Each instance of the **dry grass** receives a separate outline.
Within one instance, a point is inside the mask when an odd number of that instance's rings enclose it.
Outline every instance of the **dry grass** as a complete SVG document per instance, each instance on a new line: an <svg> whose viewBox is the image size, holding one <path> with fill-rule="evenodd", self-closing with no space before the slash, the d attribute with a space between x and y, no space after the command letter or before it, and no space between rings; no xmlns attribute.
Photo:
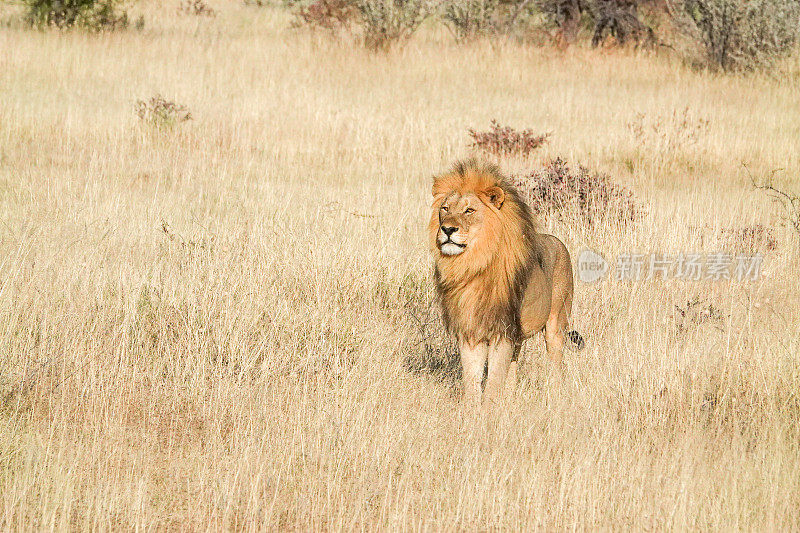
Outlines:
<svg viewBox="0 0 800 533"><path fill-rule="evenodd" d="M92 36L6 29L0 32L0 457L0 530L83 529L533 529L797 529L800 525L800 297L797 293L798 243L766 198L752 191L741 161L757 176L781 167L785 187L800 174L798 81L695 74L664 57L575 49L566 54L518 46L455 45L429 30L404 48L377 57L349 44L289 29L289 14L232 3L215 5L216 18L180 16L173 5L151 6L145 31ZM624 251L714 252L729 228L759 223L773 227L778 249L768 252L765 277L755 283L648 281L578 286L574 323L589 341L586 351L568 355L566 378L559 384L543 364L541 340L527 343L528 366L514 403L494 428L475 427L461 412L458 383L436 365L414 365L424 351L409 309L424 309L432 295L425 235L431 175L467 153L467 130L495 118L516 128L554 132L540 160L559 155L607 173L633 189L648 210L642 221L629 229L569 227L553 219L542 223L576 251L588 245L612 258ZM134 104L155 94L187 106L194 120L159 129L136 118ZM627 125L643 116L650 125L687 110L708 123L697 138L682 144L679 128L636 139ZM677 320L675 309L690 301L717 311L711 320ZM507 159L509 171L524 163Z"/></svg>

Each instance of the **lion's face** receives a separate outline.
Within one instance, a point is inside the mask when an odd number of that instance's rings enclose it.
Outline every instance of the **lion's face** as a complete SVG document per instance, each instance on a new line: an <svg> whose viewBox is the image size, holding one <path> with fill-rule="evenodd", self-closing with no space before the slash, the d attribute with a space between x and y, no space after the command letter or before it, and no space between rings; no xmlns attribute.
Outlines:
<svg viewBox="0 0 800 533"><path fill-rule="evenodd" d="M438 219L439 223L436 241L438 248L443 255L454 256L461 254L478 239L484 220L486 207L474 193L463 193L453 192L444 199L438 211Z"/></svg>

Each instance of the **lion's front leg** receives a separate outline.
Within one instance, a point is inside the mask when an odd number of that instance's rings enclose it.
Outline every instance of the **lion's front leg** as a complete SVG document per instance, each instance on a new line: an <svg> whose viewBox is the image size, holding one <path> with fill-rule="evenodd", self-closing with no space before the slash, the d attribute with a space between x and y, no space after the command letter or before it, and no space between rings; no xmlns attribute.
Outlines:
<svg viewBox="0 0 800 533"><path fill-rule="evenodd" d="M470 343L462 341L459 349L462 368L462 373L465 397L466 402L476 409L481 406L481 387L488 354L488 342L480 342L473 346Z"/></svg>
<svg viewBox="0 0 800 533"><path fill-rule="evenodd" d="M484 396L484 405L488 407L499 404L503 395L504 387L514 353L515 345L509 339L501 338L490 345L488 356L488 373Z"/></svg>

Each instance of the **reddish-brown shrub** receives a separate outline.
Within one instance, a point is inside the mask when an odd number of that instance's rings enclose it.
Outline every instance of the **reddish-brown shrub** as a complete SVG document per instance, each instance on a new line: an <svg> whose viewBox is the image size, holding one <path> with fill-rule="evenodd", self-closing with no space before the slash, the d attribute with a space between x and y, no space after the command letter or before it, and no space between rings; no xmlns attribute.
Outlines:
<svg viewBox="0 0 800 533"><path fill-rule="evenodd" d="M611 182L607 175L591 171L581 165L573 172L561 157L551 161L543 168L523 176L515 176L510 179L535 213L542 214L575 215L590 225L601 220L623 223L634 221L640 211L631 191L625 187Z"/></svg>
<svg viewBox="0 0 800 533"><path fill-rule="evenodd" d="M481 132L470 128L468 132L473 141L471 146L495 155L519 155L526 156L546 143L550 135L549 133L538 135L529 129L517 131L508 126L502 126L495 120L491 120L490 130Z"/></svg>
<svg viewBox="0 0 800 533"><path fill-rule="evenodd" d="M306 7L302 7L295 13L296 19L293 24L296 28L303 25L334 31L347 28L353 21L357 14L357 10L353 4L347 0L317 0Z"/></svg>
<svg viewBox="0 0 800 533"><path fill-rule="evenodd" d="M746 226L729 228L722 228L721 235L722 246L727 250L739 253L753 253L771 251L777 249L778 243L773 234L772 229L761 224L755 224Z"/></svg>

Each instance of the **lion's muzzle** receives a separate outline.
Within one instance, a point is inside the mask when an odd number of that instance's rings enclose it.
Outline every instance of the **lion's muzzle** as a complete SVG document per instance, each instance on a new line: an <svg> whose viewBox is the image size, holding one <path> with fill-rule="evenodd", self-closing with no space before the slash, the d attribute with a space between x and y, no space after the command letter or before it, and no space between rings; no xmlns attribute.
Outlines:
<svg viewBox="0 0 800 533"><path fill-rule="evenodd" d="M462 240L462 236L459 232L459 227L441 225L437 237L440 251L443 255L454 256L463 252L466 247L466 243L457 241Z"/></svg>

